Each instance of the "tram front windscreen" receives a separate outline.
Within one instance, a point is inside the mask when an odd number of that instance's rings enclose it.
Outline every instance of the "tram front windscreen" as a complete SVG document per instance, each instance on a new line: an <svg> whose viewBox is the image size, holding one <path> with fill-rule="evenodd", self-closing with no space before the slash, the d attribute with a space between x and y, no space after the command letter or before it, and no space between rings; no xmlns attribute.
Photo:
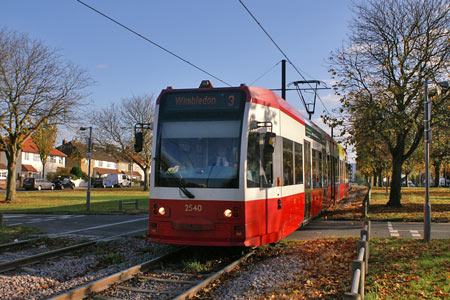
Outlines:
<svg viewBox="0 0 450 300"><path fill-rule="evenodd" d="M239 168L240 146L243 114L245 102L245 94L239 90L210 91L168 92L161 97L159 111L155 168L155 185L162 187L178 187L181 183L184 187L205 188L239 188Z"/></svg>

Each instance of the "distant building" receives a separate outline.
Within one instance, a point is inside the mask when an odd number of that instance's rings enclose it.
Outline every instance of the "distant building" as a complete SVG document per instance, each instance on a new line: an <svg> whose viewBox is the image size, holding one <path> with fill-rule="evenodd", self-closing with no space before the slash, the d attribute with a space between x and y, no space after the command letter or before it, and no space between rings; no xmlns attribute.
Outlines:
<svg viewBox="0 0 450 300"><path fill-rule="evenodd" d="M54 148L50 152L49 156L45 165L45 174L42 174L43 168L38 149L30 137L24 143L22 147L22 151L19 157L16 167L16 172L17 186L20 187L24 177L25 178L31 177L38 178L47 176L50 173L56 172L60 168L64 168L65 166L66 154ZM8 171L7 170L7 161L5 151L0 151L0 187L5 189Z"/></svg>
<svg viewBox="0 0 450 300"><path fill-rule="evenodd" d="M356 167L356 163L350 163L348 164L349 176L349 181L351 182L355 182Z"/></svg>
<svg viewBox="0 0 450 300"><path fill-rule="evenodd" d="M139 166L123 159L119 159L113 155L104 148L93 145L91 156L91 177L105 177L109 174L124 174L139 181L143 180L143 172ZM69 141L63 140L62 145L56 148L67 155L67 167L71 168L78 165L84 173L88 174L88 159L86 158L87 154L87 144L76 141Z"/></svg>

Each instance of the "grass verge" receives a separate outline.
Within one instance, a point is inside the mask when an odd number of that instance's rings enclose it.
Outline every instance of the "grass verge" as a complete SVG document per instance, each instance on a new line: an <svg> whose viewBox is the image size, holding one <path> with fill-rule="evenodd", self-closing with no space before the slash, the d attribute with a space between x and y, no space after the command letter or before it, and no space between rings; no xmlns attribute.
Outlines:
<svg viewBox="0 0 450 300"><path fill-rule="evenodd" d="M17 192L18 200L11 203L0 202L0 212L9 213L87 213L86 206L86 190L66 190L62 191L41 191ZM119 208L119 201L131 201L138 200L139 206L139 210L135 209L134 205L130 205L124 206L124 213L134 214L135 213L144 213L148 212L148 204L149 192L141 189L132 189L125 188L121 189L93 189L91 192L90 205L90 209L89 213L120 213Z"/></svg>
<svg viewBox="0 0 450 300"><path fill-rule="evenodd" d="M1 226L0 229L0 244L5 244L13 242L17 239L18 240L26 240L36 236L37 235L45 233L41 230L37 228L33 227L23 226Z"/></svg>
<svg viewBox="0 0 450 300"><path fill-rule="evenodd" d="M371 240L370 245L371 252L369 258L369 272L366 278L366 299L370 300L379 299L450 299L450 239L433 240L428 243L421 240L376 238Z"/></svg>
<svg viewBox="0 0 450 300"><path fill-rule="evenodd" d="M368 209L368 217L370 220L387 221L422 222L424 217L423 213L425 198L425 188L416 187L402 188L402 208L397 208L387 207L386 204L389 199L389 194L386 194L385 188L380 188L374 187L371 194L370 205ZM430 188L430 194L431 214L432 222L450 222L450 188ZM362 202L365 195L365 191L359 197L355 197L352 202L344 205L338 203L322 215L327 219L354 220L362 220Z"/></svg>

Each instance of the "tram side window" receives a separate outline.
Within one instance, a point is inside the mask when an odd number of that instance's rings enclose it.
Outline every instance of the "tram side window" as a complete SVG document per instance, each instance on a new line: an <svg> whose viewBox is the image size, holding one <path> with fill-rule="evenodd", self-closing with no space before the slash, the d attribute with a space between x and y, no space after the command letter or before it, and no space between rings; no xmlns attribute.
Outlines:
<svg viewBox="0 0 450 300"><path fill-rule="evenodd" d="M322 152L323 164L323 187L328 187L328 174L329 170L328 169L328 163L327 159L329 159L329 156L327 156L326 151L324 148Z"/></svg>
<svg viewBox="0 0 450 300"><path fill-rule="evenodd" d="M259 178L260 160L259 161L260 150L259 133L249 133L248 141L247 158L247 187L258 187L260 186L259 182Z"/></svg>
<svg viewBox="0 0 450 300"><path fill-rule="evenodd" d="M319 151L314 149L312 150L313 168L313 188L317 188L322 187L322 153Z"/></svg>
<svg viewBox="0 0 450 300"><path fill-rule="evenodd" d="M302 157L303 153L302 144L296 143L294 143L295 151L295 184L302 184L303 182L303 159Z"/></svg>
<svg viewBox="0 0 450 300"><path fill-rule="evenodd" d="M268 187L272 186L273 180L273 158L272 153L263 153L262 147L264 142L263 135L259 133L249 133L247 156L247 187Z"/></svg>
<svg viewBox="0 0 450 300"><path fill-rule="evenodd" d="M293 143L291 140L283 138L283 186L292 185L294 184L293 180L294 176L293 161Z"/></svg>

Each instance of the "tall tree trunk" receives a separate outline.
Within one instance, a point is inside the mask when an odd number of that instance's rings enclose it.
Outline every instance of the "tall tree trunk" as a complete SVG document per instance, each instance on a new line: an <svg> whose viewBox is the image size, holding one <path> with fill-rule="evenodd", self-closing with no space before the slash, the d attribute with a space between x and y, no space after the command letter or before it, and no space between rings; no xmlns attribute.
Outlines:
<svg viewBox="0 0 450 300"><path fill-rule="evenodd" d="M45 163L46 162L42 161L41 160L43 168L42 169L42 178L45 178Z"/></svg>
<svg viewBox="0 0 450 300"><path fill-rule="evenodd" d="M378 184L377 186L380 187L382 187L383 180L382 171L383 169L382 168L378 168L377 170Z"/></svg>
<svg viewBox="0 0 450 300"><path fill-rule="evenodd" d="M142 190L147 191L149 190L149 169L150 169L148 166L147 168L143 168L144 174L144 189Z"/></svg>
<svg viewBox="0 0 450 300"><path fill-rule="evenodd" d="M16 167L20 151L17 152L13 152L11 153L5 152L7 156L7 161L8 161L7 165L8 173L7 178L6 195L5 202L14 202L16 199Z"/></svg>
<svg viewBox="0 0 450 300"><path fill-rule="evenodd" d="M377 172L378 171L374 170L373 179L373 186L377 186L377 181L378 179Z"/></svg>
<svg viewBox="0 0 450 300"><path fill-rule="evenodd" d="M434 182L435 184L434 185L435 187L439 187L440 183L440 170L441 164L440 162L432 165L434 165L434 172L435 170L434 175L435 180Z"/></svg>
<svg viewBox="0 0 450 300"><path fill-rule="evenodd" d="M402 166L403 162L401 158L401 155L393 155L392 168L392 176L391 187L388 204L385 204L389 207L402 207L401 202L401 178Z"/></svg>

